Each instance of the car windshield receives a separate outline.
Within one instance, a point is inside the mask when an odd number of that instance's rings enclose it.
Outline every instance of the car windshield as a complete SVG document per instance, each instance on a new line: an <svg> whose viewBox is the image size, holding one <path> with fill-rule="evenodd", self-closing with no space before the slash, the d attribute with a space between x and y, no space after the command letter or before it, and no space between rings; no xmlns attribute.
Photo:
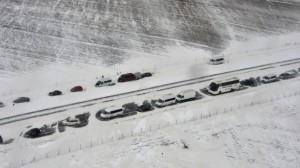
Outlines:
<svg viewBox="0 0 300 168"><path fill-rule="evenodd" d="M178 94L177 97L182 99L184 97L182 95Z"/></svg>
<svg viewBox="0 0 300 168"><path fill-rule="evenodd" d="M265 79L268 79L268 77L266 76L262 77Z"/></svg>
<svg viewBox="0 0 300 168"><path fill-rule="evenodd" d="M102 113L106 115L109 114L105 111Z"/></svg>
<svg viewBox="0 0 300 168"><path fill-rule="evenodd" d="M209 89L213 91L217 91L219 87L219 85L213 82L209 85Z"/></svg>
<svg viewBox="0 0 300 168"><path fill-rule="evenodd" d="M158 101L159 103L163 103L163 100L159 99Z"/></svg>

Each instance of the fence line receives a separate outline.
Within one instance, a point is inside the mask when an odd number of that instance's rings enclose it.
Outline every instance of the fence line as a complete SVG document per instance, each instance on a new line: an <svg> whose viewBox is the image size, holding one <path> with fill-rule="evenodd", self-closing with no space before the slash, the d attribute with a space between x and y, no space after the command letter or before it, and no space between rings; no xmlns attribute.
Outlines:
<svg viewBox="0 0 300 168"><path fill-rule="evenodd" d="M140 131L134 132L133 129L129 132L122 132L118 134L120 135L106 137L96 140L84 143L81 143L74 147L68 146L64 148L60 148L55 151L49 151L42 155L35 156L31 159L23 159L18 162L14 161L15 164L9 163L9 168L21 167L22 166L34 163L41 160L53 157L56 157L65 154L91 148L101 145L118 141L135 136L143 135L144 134L170 127L172 126L181 125L199 120L205 119L222 114L235 111L240 109L263 104L272 102L278 100L300 95L300 91L296 91L294 92L282 93L275 96L261 98L255 101L250 101L243 104L239 104L234 106L226 107L222 108L221 110L209 111L208 114L202 113L195 114L191 117L186 117L181 120L175 119L174 123L168 122L164 124L158 123L158 125L151 125L146 129L141 128Z"/></svg>

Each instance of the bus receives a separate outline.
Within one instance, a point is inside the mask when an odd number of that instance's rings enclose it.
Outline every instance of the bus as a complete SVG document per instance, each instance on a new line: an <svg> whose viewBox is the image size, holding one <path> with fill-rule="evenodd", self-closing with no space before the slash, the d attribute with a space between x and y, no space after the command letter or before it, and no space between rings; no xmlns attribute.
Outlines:
<svg viewBox="0 0 300 168"><path fill-rule="evenodd" d="M232 91L239 89L240 85L240 81L237 77L233 77L231 78L230 78L222 80L212 82L210 85L206 87L209 93L213 94L214 95L221 94L219 93L224 93Z"/></svg>

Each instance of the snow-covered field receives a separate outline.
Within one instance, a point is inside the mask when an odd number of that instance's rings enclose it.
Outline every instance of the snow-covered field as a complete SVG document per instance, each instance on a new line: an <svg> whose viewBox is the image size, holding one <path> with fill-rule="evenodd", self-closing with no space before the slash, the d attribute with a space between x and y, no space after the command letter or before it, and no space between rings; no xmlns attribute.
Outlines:
<svg viewBox="0 0 300 168"><path fill-rule="evenodd" d="M116 0L0 0L0 102L4 103L5 107L0 108L0 119L30 112L152 87L190 79L294 59L300 59L300 0L258 0L185 0L134 0L130 1ZM299 118L300 101L300 75L296 78L245 88L239 91L213 96L201 92L212 80L161 90L151 90L146 94L117 97L112 101L106 100L62 110L61 112L6 124L0 126L0 133L5 143L0 145L0 168L23 167L171 167L199 167L250 168L254 167L279 168L300 168ZM154 100L167 93L175 94L186 89L193 89L200 93L203 99L181 103L163 108L156 108L152 111L106 121L100 121L95 117L99 110L112 105L131 103L141 104L145 100ZM90 113L88 125L78 128L66 127L66 131L60 132L56 125L54 134L37 138L24 138L24 134L31 128L37 128L86 112ZM235 76L243 79L274 73L278 75L284 71L300 68L300 60L286 64L279 64L216 76L217 79ZM120 73L130 72L153 72L153 77L126 83L118 83L112 87L95 88L94 84L103 75L116 81ZM225 55L225 64L215 66L206 64L208 59L219 55ZM13 105L12 101L21 96L28 96L32 102ZM73 93L69 91L74 85L82 85L85 90L80 93ZM63 96L49 97L47 93L57 89L63 92ZM185 143L187 148L182 148Z"/></svg>

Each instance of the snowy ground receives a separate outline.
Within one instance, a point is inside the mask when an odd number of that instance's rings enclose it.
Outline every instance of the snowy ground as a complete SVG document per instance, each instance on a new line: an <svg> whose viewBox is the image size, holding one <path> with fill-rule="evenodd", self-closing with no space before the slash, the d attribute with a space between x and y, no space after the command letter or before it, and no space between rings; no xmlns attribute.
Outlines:
<svg viewBox="0 0 300 168"><path fill-rule="evenodd" d="M0 118L6 117L33 111L150 87L188 79L270 63L299 58L300 48L300 9L298 0L279 1L219 0L174 0L121 1L115 0L0 0L0 101L6 105L0 109ZM294 79L277 82L217 96L211 96L201 93L200 89L208 85L211 81L154 92L148 94L121 98L116 101L100 102L54 114L1 125L0 134L8 144L0 145L0 167L6 168L23 166L28 167L223 167L227 168L254 167L300 168L299 117L300 101L300 77ZM106 121L99 121L95 116L98 110L113 105L134 102L140 104L145 100L154 100L167 93L177 94L179 91L192 88L204 95L203 99L175 105L127 117ZM81 128L67 127L64 132L56 132L51 135L33 139L23 138L24 133L29 129L62 120L86 112L90 112L89 124ZM136 72L154 72L153 77L110 87L97 88L93 87L98 78L104 75L116 80L119 73ZM272 73L279 74L287 70L300 68L300 61L289 65L278 66L241 73L232 74L243 79ZM205 62L211 56L223 54L226 60L226 64L215 66L209 65ZM12 106L12 101L21 96L29 96L32 102ZM76 85L83 85L85 91L81 93L69 93L70 88ZM64 95L50 98L47 93L56 89L63 91ZM183 142L188 145L188 149L182 149Z"/></svg>
<svg viewBox="0 0 300 168"><path fill-rule="evenodd" d="M147 113L140 113L134 116L104 122L96 119L95 114L101 105L97 105L70 110L69 112L42 117L5 125L0 128L5 137L15 138L15 142L1 147L1 159L2 167L17 166L31 162L27 167L55 166L70 167L81 167L85 165L92 167L121 167L196 167L201 164L205 167L294 167L299 167L299 121L300 97L300 77L294 79L277 82L217 96L207 96L203 99L184 103L160 109ZM37 126L63 119L68 116L81 113L89 109L91 113L90 122L85 128L68 128L64 133L58 133L45 137L34 139L26 139L21 136L29 125ZM188 145L190 149L182 149L182 140Z"/></svg>
<svg viewBox="0 0 300 168"><path fill-rule="evenodd" d="M153 67L150 71L155 73L153 77L144 79L137 81L119 84L119 83L112 87L97 88L93 87L97 80L96 78L85 74L87 73L96 74L93 68L83 68L79 70L70 72L66 69L60 69L66 71L61 72L61 77L54 78L47 69L34 73L28 75L18 79L13 79L6 83L5 81L1 84L4 86L0 88L3 92L1 97L1 101L6 104L4 108L0 108L1 118L33 111L48 108L72 103L97 98L103 97L135 90L142 89L183 80L224 72L276 62L292 59L299 58L300 35L298 33L282 36L276 36L265 38L254 39L251 41L237 44L233 42L231 47L224 51L226 58L226 63L218 66L208 65L205 61L207 60L197 58L189 60L181 59L179 54L176 63L162 65L154 69ZM21 96L27 96L31 99L30 103L17 104L13 106L12 101ZM70 93L69 89L76 85L82 85L86 90L81 93ZM51 97L47 96L48 92L55 90L56 88L63 92L62 96ZM117 80L117 75L112 72L114 71L108 70L113 80ZM290 69L276 69L277 74ZM277 43L269 47L269 41L277 41ZM296 63L292 69L296 69L299 67ZM154 66L156 63L149 63L149 66ZM52 67L58 71L60 67ZM65 76L69 76L68 80L64 80ZM257 76L261 74L253 74L253 76ZM143 60L135 60L139 62ZM140 70L132 70L134 72ZM176 73L175 77L172 73ZM243 59L240 59L242 54ZM19 86L22 82L22 87ZM53 78L53 80L48 80Z"/></svg>

